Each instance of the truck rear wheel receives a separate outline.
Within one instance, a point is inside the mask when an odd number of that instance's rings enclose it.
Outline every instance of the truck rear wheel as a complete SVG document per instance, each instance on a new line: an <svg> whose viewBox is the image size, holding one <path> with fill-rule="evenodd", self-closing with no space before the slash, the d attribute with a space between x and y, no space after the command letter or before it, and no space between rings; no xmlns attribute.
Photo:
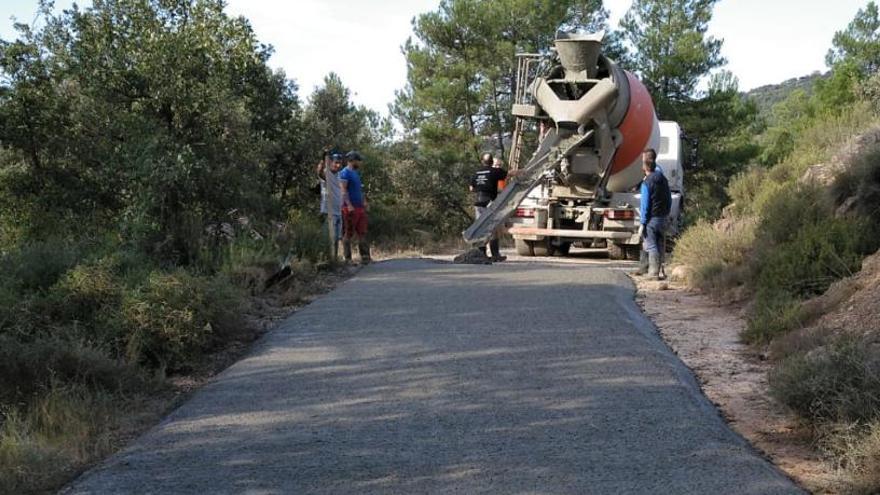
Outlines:
<svg viewBox="0 0 880 495"><path fill-rule="evenodd" d="M523 240L519 239L514 239L515 245L516 253L521 256L525 256L530 257L535 256L534 250L532 244L528 241Z"/></svg>
<svg viewBox="0 0 880 495"><path fill-rule="evenodd" d="M560 256L568 256L569 253L572 245L572 243L568 242L564 242L556 246L556 254Z"/></svg>
<svg viewBox="0 0 880 495"><path fill-rule="evenodd" d="M637 261L640 259L641 251L641 245L625 245L626 258L629 260Z"/></svg>
<svg viewBox="0 0 880 495"><path fill-rule="evenodd" d="M609 242L608 241L607 250L609 254L609 258L612 260L626 260L626 253L625 246Z"/></svg>
<svg viewBox="0 0 880 495"><path fill-rule="evenodd" d="M535 256L540 256L544 257L548 256L552 256L555 251L555 247L551 244L549 239L544 239L540 241L529 241Z"/></svg>

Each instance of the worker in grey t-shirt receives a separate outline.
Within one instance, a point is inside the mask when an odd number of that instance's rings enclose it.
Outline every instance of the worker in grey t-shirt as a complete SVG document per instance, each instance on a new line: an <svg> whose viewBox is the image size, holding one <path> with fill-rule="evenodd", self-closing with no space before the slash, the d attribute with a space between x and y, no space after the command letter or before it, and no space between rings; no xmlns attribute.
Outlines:
<svg viewBox="0 0 880 495"><path fill-rule="evenodd" d="M323 217L328 221L332 221L334 236L334 256L338 255L338 243L342 237L342 212L343 200L341 184L338 173L343 167L343 155L339 153L332 153L326 152L322 161L318 166L316 171L320 182L321 190L321 199L320 210ZM328 213L328 193L330 206L332 211ZM331 173L329 175L324 172L328 167Z"/></svg>

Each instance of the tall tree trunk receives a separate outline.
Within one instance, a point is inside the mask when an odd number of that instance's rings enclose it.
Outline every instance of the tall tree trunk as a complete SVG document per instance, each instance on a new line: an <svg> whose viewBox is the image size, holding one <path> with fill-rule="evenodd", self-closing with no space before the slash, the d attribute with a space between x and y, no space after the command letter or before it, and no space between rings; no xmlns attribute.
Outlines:
<svg viewBox="0 0 880 495"><path fill-rule="evenodd" d="M503 158L505 154L504 136L503 121L501 115L499 106L497 85L495 79L491 79L494 111L494 119L496 123L496 137L500 154Z"/></svg>
<svg viewBox="0 0 880 495"><path fill-rule="evenodd" d="M470 79L465 79L465 101L464 99L465 106L465 111L467 115L467 119L469 124L469 129L472 137L476 138L477 136L475 125L473 111L472 113L469 99L470 95L470 89L471 83ZM475 142L474 147L474 154L480 154L479 144Z"/></svg>

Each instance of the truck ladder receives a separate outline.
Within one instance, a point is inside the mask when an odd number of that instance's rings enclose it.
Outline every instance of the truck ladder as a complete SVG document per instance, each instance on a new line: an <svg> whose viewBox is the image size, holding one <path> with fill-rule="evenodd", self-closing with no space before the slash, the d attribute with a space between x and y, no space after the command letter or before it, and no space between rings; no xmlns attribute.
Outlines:
<svg viewBox="0 0 880 495"><path fill-rule="evenodd" d="M529 95L528 86L535 68L542 58L541 54L533 54L523 53L517 55L517 64L516 85L514 99L514 104L525 104L526 100ZM525 130L526 118L516 116L509 159L510 169L515 170L519 169L523 148L523 141L522 137Z"/></svg>

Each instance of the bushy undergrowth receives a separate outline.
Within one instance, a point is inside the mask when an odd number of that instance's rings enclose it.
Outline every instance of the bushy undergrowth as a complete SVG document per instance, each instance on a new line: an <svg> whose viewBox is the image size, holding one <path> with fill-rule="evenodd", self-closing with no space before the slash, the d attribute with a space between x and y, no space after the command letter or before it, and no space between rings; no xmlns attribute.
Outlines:
<svg viewBox="0 0 880 495"><path fill-rule="evenodd" d="M844 485L849 492L860 495L876 495L880 490L880 419L867 424L859 424L847 423L828 426L821 431L823 449L829 457L837 459L837 464L844 474Z"/></svg>
<svg viewBox="0 0 880 495"><path fill-rule="evenodd" d="M187 368L224 336L230 336L240 324L238 313L241 303L239 293L224 280L191 275L184 270L178 269L171 273L153 272L144 283L127 295L121 306L121 325L129 328L125 352L128 362L146 363L151 367L177 369Z"/></svg>
<svg viewBox="0 0 880 495"><path fill-rule="evenodd" d="M741 337L748 343L770 346L774 367L770 377L771 394L810 424L827 455L840 464L844 489L859 493L880 493L880 351L875 336L841 334L806 325L817 320L814 307L803 302L826 292L833 283L858 272L865 257L880 248L880 222L876 221L880 202L880 146L863 148L872 138L860 139L862 149L845 145L877 123L876 102L857 102L843 111L819 111L784 130L780 147L766 149L780 161L771 167L754 166L733 179L726 190L733 203L724 210L727 217L714 225L700 224L686 232L677 246L674 259L688 266L691 285L703 289L728 289L737 285L749 295L747 325ZM843 168L839 162L828 166L832 159L844 159ZM753 226L744 234L737 225ZM828 173L837 173L829 187Z"/></svg>
<svg viewBox="0 0 880 495"><path fill-rule="evenodd" d="M750 293L753 300L743 338L751 343L766 343L800 325L805 320L800 310L801 301L824 292L833 282L858 271L863 258L880 247L880 231L872 213L876 211L876 200L880 197L880 148L864 150L829 189L801 178L809 166L834 155L859 130L869 125L872 116L863 105L857 105L852 112L832 115L826 120L818 120L798 134L794 150L788 158L770 169L754 168L736 177L727 188L733 202L727 209L729 217L717 225L699 224L688 230L677 245L673 259L688 266L689 285L706 290L724 290L740 286ZM850 210L842 215L839 211L844 202Z"/></svg>
<svg viewBox="0 0 880 495"><path fill-rule="evenodd" d="M806 332L796 332L778 340L775 345L782 348L780 342L785 341L784 353L776 352L779 360L770 376L771 394L812 425L818 445L827 457L837 465L842 475L839 490L859 494L874 494L880 492L880 343L876 334L861 334L835 333L823 328L813 328Z"/></svg>
<svg viewBox="0 0 880 495"><path fill-rule="evenodd" d="M420 244L426 244L434 239L432 229L420 221L416 212L402 205L393 205L378 204L371 206L370 217L370 238L380 246L387 247L407 247Z"/></svg>
<svg viewBox="0 0 880 495"><path fill-rule="evenodd" d="M110 452L114 446L113 439L114 431L122 420L123 401L113 394L94 390L84 385L73 383L63 384L54 380L48 387L25 406L5 411L0 422L0 494L18 494L42 492L76 471L81 465Z"/></svg>
<svg viewBox="0 0 880 495"><path fill-rule="evenodd" d="M876 230L871 222L863 218L838 218L830 215L804 223L792 233L781 230L774 235L771 227L761 230L766 245L758 249L761 254L753 260L753 274L751 283L754 288L754 301L743 337L746 341L754 343L768 343L774 338L800 326L804 319L800 306L802 300L824 293L832 283L857 272L864 257L880 247Z"/></svg>
<svg viewBox="0 0 880 495"><path fill-rule="evenodd" d="M851 207L855 213L868 217L875 217L880 211L880 146L875 145L854 159L850 167L843 173L837 176L831 188L831 192L836 203L847 207Z"/></svg>
<svg viewBox="0 0 880 495"><path fill-rule="evenodd" d="M162 389L164 372L190 369L222 342L240 338L243 293L223 270L205 271L203 267L168 267L144 254L104 242L86 242L72 246L64 241L25 244L0 256L0 265L6 270L0 281L0 424L0 493L24 493L48 488L82 464L109 451L117 412L133 401Z"/></svg>
<svg viewBox="0 0 880 495"><path fill-rule="evenodd" d="M705 221L701 221L687 230L677 242L673 261L688 266L688 282L691 286L710 291L726 289L741 284L743 273L737 269L745 263L754 240L755 222L745 218L745 220L728 223L723 230Z"/></svg>
<svg viewBox="0 0 880 495"><path fill-rule="evenodd" d="M300 210L296 210L290 213L287 223L288 227L284 234L277 241L278 250L286 252L297 259L310 260L314 262L326 260L330 257L329 252L330 241L327 223L322 224L318 218Z"/></svg>
<svg viewBox="0 0 880 495"><path fill-rule="evenodd" d="M880 419L880 355L876 344L851 336L839 336L826 345L785 358L773 371L770 377L771 391L775 397L793 409L799 415L817 422L841 422L864 423Z"/></svg>

